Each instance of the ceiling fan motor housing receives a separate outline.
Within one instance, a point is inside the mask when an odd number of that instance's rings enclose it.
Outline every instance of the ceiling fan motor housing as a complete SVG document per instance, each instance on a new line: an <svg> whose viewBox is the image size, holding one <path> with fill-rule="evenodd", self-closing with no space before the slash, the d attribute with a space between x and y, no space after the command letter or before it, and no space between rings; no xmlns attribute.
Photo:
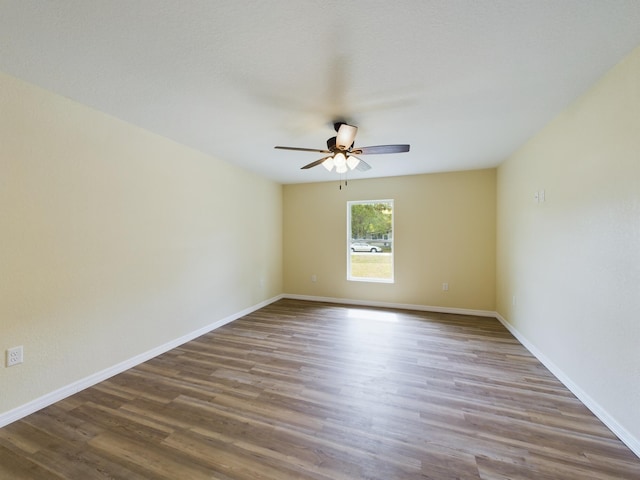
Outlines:
<svg viewBox="0 0 640 480"><path fill-rule="evenodd" d="M336 136L329 138L327 141L327 149L335 153L341 151L345 152L348 151L354 146L355 142L352 142L351 145L337 145L337 136Z"/></svg>

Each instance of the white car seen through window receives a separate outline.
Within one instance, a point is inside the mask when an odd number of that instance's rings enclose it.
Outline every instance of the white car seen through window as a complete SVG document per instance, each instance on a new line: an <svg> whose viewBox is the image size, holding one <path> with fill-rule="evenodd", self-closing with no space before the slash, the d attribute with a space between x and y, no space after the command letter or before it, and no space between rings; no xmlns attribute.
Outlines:
<svg viewBox="0 0 640 480"><path fill-rule="evenodd" d="M374 245L371 245L367 243L357 242L359 243L352 243L351 246L351 250L354 252L366 252L377 253L382 252L382 248L379 247Z"/></svg>

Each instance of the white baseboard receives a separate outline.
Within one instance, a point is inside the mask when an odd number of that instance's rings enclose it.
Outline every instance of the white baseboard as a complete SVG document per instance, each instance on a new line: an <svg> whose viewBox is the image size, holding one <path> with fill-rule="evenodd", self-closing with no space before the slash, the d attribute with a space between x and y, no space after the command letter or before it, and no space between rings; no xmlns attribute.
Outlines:
<svg viewBox="0 0 640 480"><path fill-rule="evenodd" d="M402 309L495 317L495 312L480 310L474 310L380 302L364 301L349 299L283 294L267 300L222 319L216 321L197 330L145 352L44 395L16 408L0 414L0 428L74 394L155 357L222 326L268 305L283 298L331 303Z"/></svg>
<svg viewBox="0 0 640 480"><path fill-rule="evenodd" d="M497 312L493 311L477 310L409 304L403 304L336 298L311 296L291 294L283 294L283 298L341 304L425 311L492 317L497 318L522 345L533 355L562 383L627 446L640 458L640 440L636 438L616 421L613 417L575 383L558 367L529 341L513 326Z"/></svg>
<svg viewBox="0 0 640 480"><path fill-rule="evenodd" d="M0 414L0 428L20 419L50 405L109 378L125 371L196 338L281 299L283 295L279 295L264 301L191 332L183 336L126 360L47 394L16 408Z"/></svg>
<svg viewBox="0 0 640 480"><path fill-rule="evenodd" d="M640 458L640 439L636 438L622 426L603 408L589 395L569 378L565 373L538 349L512 325L496 311L495 316L524 347L533 355L562 383L597 417L626 445Z"/></svg>
<svg viewBox="0 0 640 480"><path fill-rule="evenodd" d="M387 308L481 316L497 318L522 345L533 355L616 435L624 443L640 458L640 441L623 427L559 368L532 344L513 326L497 312L492 311L382 302L288 294L281 294L212 323L169 342L63 387L0 415L0 428L120 373L233 321L283 298L330 303Z"/></svg>
<svg viewBox="0 0 640 480"><path fill-rule="evenodd" d="M487 317L496 317L496 312L484 310L477 310L447 307L430 306L413 304L405 304L385 302L341 298L323 297L292 294L283 294L282 298L299 300L352 305L387 308L422 311L441 313L446 313L466 315L471 315Z"/></svg>

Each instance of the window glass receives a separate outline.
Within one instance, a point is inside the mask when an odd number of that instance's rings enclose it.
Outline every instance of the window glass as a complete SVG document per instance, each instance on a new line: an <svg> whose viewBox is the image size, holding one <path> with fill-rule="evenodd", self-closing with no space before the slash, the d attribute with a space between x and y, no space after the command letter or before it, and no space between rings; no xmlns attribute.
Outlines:
<svg viewBox="0 0 640 480"><path fill-rule="evenodd" d="M348 249L347 274L347 280L381 282L393 282L394 277L393 260L393 200L373 200L369 201L353 201L347 203L347 221L348 225L347 232Z"/></svg>

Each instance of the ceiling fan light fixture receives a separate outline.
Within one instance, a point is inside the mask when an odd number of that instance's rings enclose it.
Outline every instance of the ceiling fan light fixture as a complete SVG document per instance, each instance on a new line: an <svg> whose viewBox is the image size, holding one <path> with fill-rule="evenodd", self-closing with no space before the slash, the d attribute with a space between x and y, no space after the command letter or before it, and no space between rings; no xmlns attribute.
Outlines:
<svg viewBox="0 0 640 480"><path fill-rule="evenodd" d="M334 167L334 161L332 157L328 157L324 162L322 162L323 167L325 167L328 171L332 171Z"/></svg>
<svg viewBox="0 0 640 480"><path fill-rule="evenodd" d="M356 157L352 156L348 156L346 162L348 167L352 170L356 168L360 162L360 161L361 160Z"/></svg>
<svg viewBox="0 0 640 480"><path fill-rule="evenodd" d="M357 131L357 127L342 123L339 127L336 138L336 148L343 150L347 150L353 145Z"/></svg>
<svg viewBox="0 0 640 480"><path fill-rule="evenodd" d="M321 165L329 172L334 171L341 175L351 170L367 171L372 168L367 162L353 155L380 154L391 154L409 152L410 148L410 144L396 144L369 146L354 148L354 141L357 131L357 127L347 124L342 121L336 121L333 126L338 135L328 138L326 144L326 149L320 149L296 147L280 146L274 147L278 149L311 152L317 152L328 155L301 167L301 170L306 170Z"/></svg>

